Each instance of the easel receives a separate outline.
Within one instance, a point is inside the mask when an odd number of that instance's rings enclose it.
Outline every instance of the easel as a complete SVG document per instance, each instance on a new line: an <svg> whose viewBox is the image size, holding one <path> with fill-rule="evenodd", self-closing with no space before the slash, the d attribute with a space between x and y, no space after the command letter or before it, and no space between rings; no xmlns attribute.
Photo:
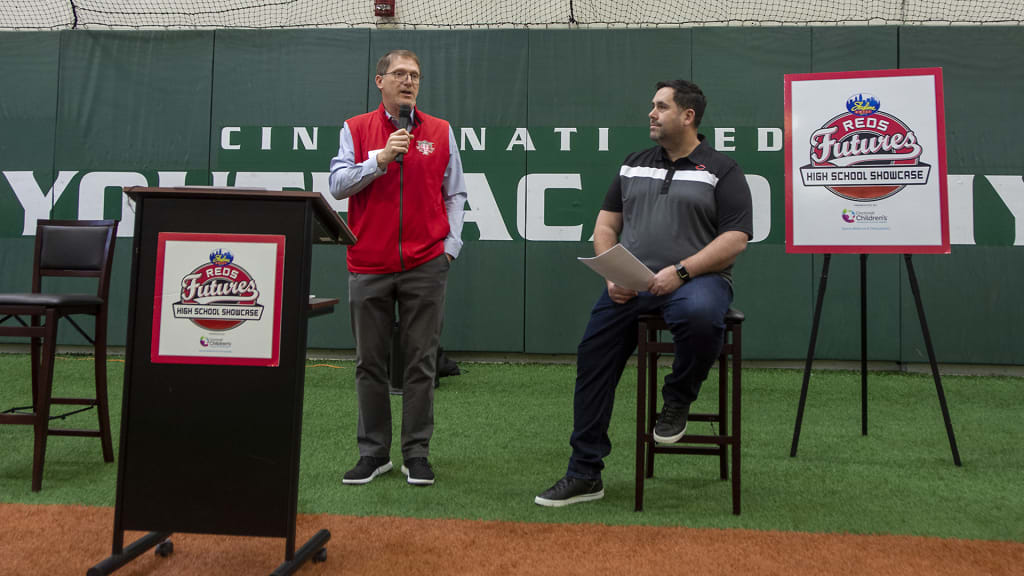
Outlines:
<svg viewBox="0 0 1024 576"><path fill-rule="evenodd" d="M940 376L920 295L919 287L913 267L911 254L903 254L912 292L914 297L934 381L955 465L962 466ZM825 253L823 265L813 320L809 346L805 366L790 456L796 457L810 377L811 367L815 352L816 341L827 283L831 254ZM862 435L867 435L867 291L866 280L867 254L860 254L860 294L861 322L860 326L861 344L861 401Z"/></svg>

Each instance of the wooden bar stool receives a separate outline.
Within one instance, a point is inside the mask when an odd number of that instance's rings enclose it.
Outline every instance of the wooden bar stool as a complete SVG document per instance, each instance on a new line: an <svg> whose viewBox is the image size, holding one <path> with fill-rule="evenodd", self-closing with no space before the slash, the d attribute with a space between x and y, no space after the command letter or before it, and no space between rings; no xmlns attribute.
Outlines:
<svg viewBox="0 0 1024 576"><path fill-rule="evenodd" d="M108 299L117 225L116 220L38 220L37 224L32 292L0 294L0 335L30 338L31 362L31 405L12 408L0 413L0 424L31 425L34 430L34 445L31 490L36 493L41 487L47 440L49 436L99 437L104 461L113 462L113 455L106 384L107 362L106 358ZM58 320L67 319L94 348L95 397L52 397L54 358L57 344ZM56 293L43 291L43 277L95 278L96 293ZM98 429L49 428L50 421L88 410L97 408ZM87 334L74 320L73 315L93 316L95 320L93 335ZM50 415L51 405L73 405L79 407L59 415ZM13 318L17 324L2 325ZM30 317L27 324L22 316Z"/></svg>
<svg viewBox="0 0 1024 576"><path fill-rule="evenodd" d="M635 511L643 510L643 495L645 478L653 478L655 453L718 455L720 462L720 475L723 480L728 479L728 447L732 445L732 502L733 514L740 515L741 483L740 449L741 429L741 329L745 314L730 307L725 317L724 343L718 359L719 367L719 397L717 413L690 413L688 422L718 422L718 433L710 435L685 434L676 444L664 445L654 442L653 431L657 419L658 357L675 352L673 342L658 342L658 332L670 328L660 315L644 315L639 318L638 337L638 371L635 502ZM732 368L732 391L731 410L734 433L729 434L728 388L730 356Z"/></svg>

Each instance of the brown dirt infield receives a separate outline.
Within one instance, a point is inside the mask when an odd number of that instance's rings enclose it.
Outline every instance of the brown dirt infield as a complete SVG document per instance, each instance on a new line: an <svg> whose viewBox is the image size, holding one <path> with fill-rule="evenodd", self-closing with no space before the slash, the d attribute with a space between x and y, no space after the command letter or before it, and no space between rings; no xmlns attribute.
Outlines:
<svg viewBox="0 0 1024 576"><path fill-rule="evenodd" d="M469 574L583 575L680 573L689 575L798 574L902 575L1019 575L1024 565L1024 543L895 536L816 534L743 530L704 530L691 528L517 523L486 521L304 515L297 520L298 544L323 527L331 530L327 563L304 565L299 575L362 575L387 574L439 576ZM0 573L33 576L81 575L110 553L113 508L0 504ZM222 576L268 574L283 561L284 539L175 534L175 552L168 558L158 558L150 551L114 574L127 576L204 575ZM128 543L140 534L128 533Z"/></svg>

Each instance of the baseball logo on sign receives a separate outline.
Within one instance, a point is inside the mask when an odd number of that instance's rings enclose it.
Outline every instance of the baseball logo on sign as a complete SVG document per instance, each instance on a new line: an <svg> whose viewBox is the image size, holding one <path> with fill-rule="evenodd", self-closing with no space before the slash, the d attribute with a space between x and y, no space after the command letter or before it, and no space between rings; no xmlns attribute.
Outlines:
<svg viewBox="0 0 1024 576"><path fill-rule="evenodd" d="M949 233L945 136L941 71L935 68L784 74L784 147L786 178L786 251L793 253L949 253Z"/></svg>
<svg viewBox="0 0 1024 576"><path fill-rule="evenodd" d="M901 119L880 110L881 104L878 98L869 94L857 93L846 100L847 111L832 118L811 135L809 154L810 163L802 167L800 171L805 186L822 186L844 199L855 201L875 201L894 195L908 185L919 185L928 183L930 167L920 161L923 149L914 132Z"/></svg>
<svg viewBox="0 0 1024 576"><path fill-rule="evenodd" d="M262 319L263 306L259 304L260 294L255 281L245 269L234 263L234 257L230 251L219 249L209 254L209 262L200 265L181 279L180 300L174 304L173 314L175 318L187 318L199 327L214 331L229 331L248 321L258 321Z"/></svg>

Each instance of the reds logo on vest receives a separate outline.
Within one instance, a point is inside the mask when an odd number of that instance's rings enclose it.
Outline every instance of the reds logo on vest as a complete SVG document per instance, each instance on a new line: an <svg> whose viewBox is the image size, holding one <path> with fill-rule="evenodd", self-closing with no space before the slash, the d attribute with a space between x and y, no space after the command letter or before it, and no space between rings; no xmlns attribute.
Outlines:
<svg viewBox="0 0 1024 576"><path fill-rule="evenodd" d="M919 161L923 150L914 132L896 116L880 111L881 103L876 96L859 92L846 100L847 111L832 118L811 134L809 155L810 163L800 169L805 186L822 186L844 199L863 202L879 200L896 194L908 185L921 185L927 183L931 167Z"/></svg>
<svg viewBox="0 0 1024 576"><path fill-rule="evenodd" d="M174 306L174 316L191 320L196 325L211 331L229 331L250 320L261 320L263 308L258 302L260 294L255 281L245 269L234 263L234 257L230 252L219 249L211 253L208 261L182 278L180 300Z"/></svg>

